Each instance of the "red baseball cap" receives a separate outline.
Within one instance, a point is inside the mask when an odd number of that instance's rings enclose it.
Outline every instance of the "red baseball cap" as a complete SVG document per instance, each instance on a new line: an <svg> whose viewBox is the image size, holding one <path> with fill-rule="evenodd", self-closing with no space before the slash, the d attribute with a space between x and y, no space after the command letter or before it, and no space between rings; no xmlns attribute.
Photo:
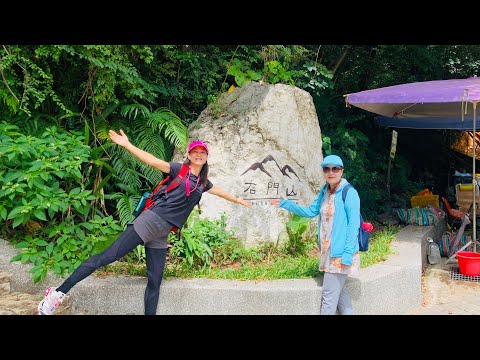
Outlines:
<svg viewBox="0 0 480 360"><path fill-rule="evenodd" d="M208 148L208 147L204 142L199 140L194 140L196 141L191 142L188 147L187 151L189 154L191 150L196 147L203 147L207 153L207 154L209 153Z"/></svg>

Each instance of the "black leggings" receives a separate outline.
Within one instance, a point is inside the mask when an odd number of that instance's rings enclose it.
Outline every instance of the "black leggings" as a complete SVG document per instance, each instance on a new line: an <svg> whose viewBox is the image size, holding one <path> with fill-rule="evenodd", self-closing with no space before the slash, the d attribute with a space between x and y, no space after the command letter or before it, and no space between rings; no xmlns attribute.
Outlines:
<svg viewBox="0 0 480 360"><path fill-rule="evenodd" d="M135 231L133 226L129 225L125 231L120 235L118 239L102 252L92 256L83 262L56 290L66 294L73 286L90 275L96 270L115 261L120 259L140 245L144 244L141 238ZM157 308L159 297L160 286L162 281L166 258L167 249L158 249L145 247L147 272L147 284L144 297L145 315L155 315Z"/></svg>

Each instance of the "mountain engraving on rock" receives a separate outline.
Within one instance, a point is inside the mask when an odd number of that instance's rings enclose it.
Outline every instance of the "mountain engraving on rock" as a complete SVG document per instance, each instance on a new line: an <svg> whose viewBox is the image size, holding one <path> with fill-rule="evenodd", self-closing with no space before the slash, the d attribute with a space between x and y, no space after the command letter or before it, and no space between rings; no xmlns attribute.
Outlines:
<svg viewBox="0 0 480 360"><path fill-rule="evenodd" d="M250 171L254 171L258 169L269 176L269 178L273 176L265 169L264 164L269 163L267 162L273 161L283 175L288 177L290 178L292 177L288 174L293 174L300 180L298 176L292 168L292 167L288 165L288 164L282 167L281 168L275 159L274 159L272 155L268 155L268 156L264 158L261 162L257 162L253 164L245 171L240 175L242 176L245 174Z"/></svg>

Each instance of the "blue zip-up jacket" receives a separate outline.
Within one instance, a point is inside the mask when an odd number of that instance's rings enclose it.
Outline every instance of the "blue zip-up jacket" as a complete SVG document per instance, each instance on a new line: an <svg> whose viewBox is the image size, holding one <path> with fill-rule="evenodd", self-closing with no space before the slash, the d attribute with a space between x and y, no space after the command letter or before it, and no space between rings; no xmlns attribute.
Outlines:
<svg viewBox="0 0 480 360"><path fill-rule="evenodd" d="M342 179L340 185L337 189L335 195L335 210L332 229L330 257L341 257L342 264L351 266L353 255L359 250L358 239L358 235L360 224L360 199L357 191L352 187L348 190L344 205L342 198L342 190L348 183L347 179ZM298 215L302 217L312 218L319 215L322 202L327 189L328 183L326 183L316 198L309 207L303 207L290 200L281 200L279 206L280 207ZM319 248L321 245L321 219L318 220L318 238Z"/></svg>

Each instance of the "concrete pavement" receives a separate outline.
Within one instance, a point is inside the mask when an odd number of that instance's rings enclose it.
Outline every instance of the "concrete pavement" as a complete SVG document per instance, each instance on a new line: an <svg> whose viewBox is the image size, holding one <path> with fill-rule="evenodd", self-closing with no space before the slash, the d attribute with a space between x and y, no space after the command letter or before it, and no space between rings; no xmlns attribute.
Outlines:
<svg viewBox="0 0 480 360"><path fill-rule="evenodd" d="M435 265L429 265L426 270L422 280L423 287L422 292L422 305L417 309L406 314L410 315L480 315L480 283L456 279L458 276L451 276L451 270L459 266L455 263L447 264L446 263ZM442 258L445 262L447 258ZM472 279L471 277L466 279Z"/></svg>

